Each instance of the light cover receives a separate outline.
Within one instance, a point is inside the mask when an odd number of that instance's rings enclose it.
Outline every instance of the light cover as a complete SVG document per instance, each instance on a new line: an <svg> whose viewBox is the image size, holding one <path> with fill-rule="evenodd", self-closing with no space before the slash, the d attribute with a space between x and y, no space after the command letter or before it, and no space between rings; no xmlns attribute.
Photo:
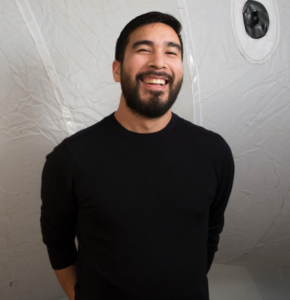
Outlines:
<svg viewBox="0 0 290 300"><path fill-rule="evenodd" d="M100 120L117 109L120 96L120 86L113 81L112 68L116 38L126 23L139 14L155 10L169 13L181 20L184 26L183 38L186 48L184 60L184 84L178 100L173 109L180 116L221 134L228 142L233 151L236 167L236 176L232 194L226 214L226 221L215 262L236 265L266 266L290 268L290 113L290 30L289 26L290 4L288 0L260 0L267 8L271 22L269 33L257 43L246 38L242 28L240 7L247 1L182 0L166 0L145 2L138 0L69 0L65 1L51 0L3 0L0 6L1 19L0 34L0 251L0 298L12 300L59 299L63 294L49 265L47 252L42 242L40 230L40 196L41 174L46 155L67 136Z"/></svg>

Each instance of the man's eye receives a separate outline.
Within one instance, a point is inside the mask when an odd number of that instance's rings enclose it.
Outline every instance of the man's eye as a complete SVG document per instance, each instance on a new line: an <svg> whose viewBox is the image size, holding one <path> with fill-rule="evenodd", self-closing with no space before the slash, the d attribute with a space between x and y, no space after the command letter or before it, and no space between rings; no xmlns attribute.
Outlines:
<svg viewBox="0 0 290 300"><path fill-rule="evenodd" d="M177 54L174 52L167 52L167 54L176 56Z"/></svg>
<svg viewBox="0 0 290 300"><path fill-rule="evenodd" d="M139 49L138 52L142 52L142 51L146 52L150 51L147 49Z"/></svg>

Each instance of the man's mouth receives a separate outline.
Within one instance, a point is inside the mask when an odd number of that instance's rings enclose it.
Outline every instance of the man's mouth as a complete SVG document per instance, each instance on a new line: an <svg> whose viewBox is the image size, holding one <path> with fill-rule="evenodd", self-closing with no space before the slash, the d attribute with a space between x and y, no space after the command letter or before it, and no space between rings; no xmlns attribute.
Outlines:
<svg viewBox="0 0 290 300"><path fill-rule="evenodd" d="M164 79L156 78L143 77L145 78L141 78L141 81L147 84L154 85L158 85L163 86L168 83L168 80Z"/></svg>

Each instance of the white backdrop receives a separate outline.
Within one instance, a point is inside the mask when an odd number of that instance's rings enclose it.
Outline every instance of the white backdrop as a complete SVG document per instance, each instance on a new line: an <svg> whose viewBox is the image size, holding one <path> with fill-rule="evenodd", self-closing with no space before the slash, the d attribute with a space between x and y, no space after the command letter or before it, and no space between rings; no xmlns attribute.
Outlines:
<svg viewBox="0 0 290 300"><path fill-rule="evenodd" d="M138 0L68 0L64 1L26 0L0 0L0 168L0 299L15 300L46 300L59 299L63 294L50 267L45 247L42 243L39 224L40 210L40 177L46 154L66 136L98 121L115 110L119 102L120 88L113 80L111 72L115 43L120 31L129 20L142 13L154 10L170 13L190 26L185 28L187 45L193 48L194 65L184 58L185 77L183 89L173 110L181 116L219 133L229 142L235 158L236 174L233 191L226 214L226 223L215 262L225 264L282 268L290 268L290 198L289 194L290 180L289 152L290 140L290 102L290 60L289 56L290 34L290 3L286 0L277 0L280 29L280 40L277 49L268 61L261 64L251 64L240 52L235 39L232 24L231 13L234 0L188 0L184 1L166 0L145 2ZM198 76L194 82L192 67Z"/></svg>

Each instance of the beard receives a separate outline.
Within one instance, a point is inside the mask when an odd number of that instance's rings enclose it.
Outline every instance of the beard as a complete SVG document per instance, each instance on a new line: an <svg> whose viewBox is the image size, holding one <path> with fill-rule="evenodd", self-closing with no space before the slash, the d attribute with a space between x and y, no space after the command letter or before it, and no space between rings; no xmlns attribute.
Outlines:
<svg viewBox="0 0 290 300"><path fill-rule="evenodd" d="M167 74L163 72L150 71L137 74L135 78L135 82L131 80L130 75L121 68L121 87L127 106L132 112L141 116L148 119L155 119L160 117L164 115L172 106L175 102L182 85L183 77L173 85L174 81L174 77ZM150 77L150 75L155 76L161 76L167 80L169 87L169 91L168 98L162 100L161 96L165 93L162 91L149 90L150 96L147 100L141 98L140 93L140 84L141 78L146 77Z"/></svg>

